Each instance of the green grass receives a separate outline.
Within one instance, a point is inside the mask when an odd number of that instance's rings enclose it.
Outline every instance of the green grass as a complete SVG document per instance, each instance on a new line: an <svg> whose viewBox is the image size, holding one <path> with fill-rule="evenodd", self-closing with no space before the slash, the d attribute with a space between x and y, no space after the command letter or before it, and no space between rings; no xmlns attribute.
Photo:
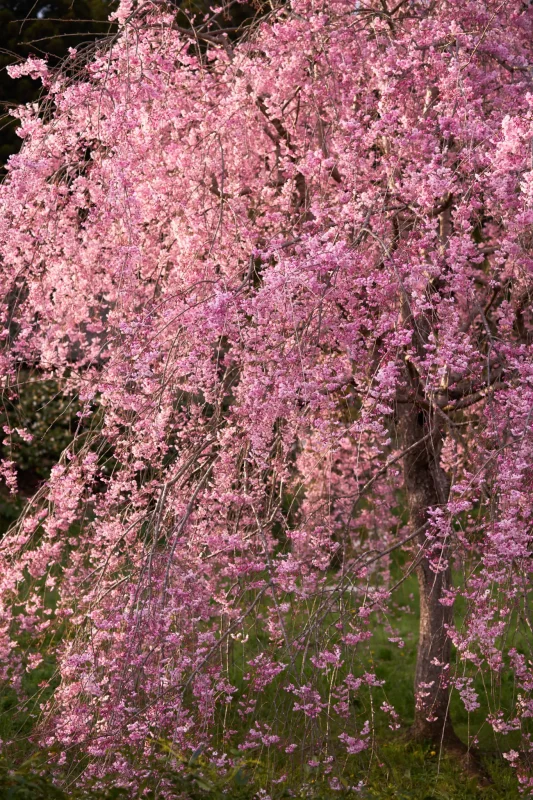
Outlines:
<svg viewBox="0 0 533 800"><path fill-rule="evenodd" d="M364 778L365 786L356 792L347 789L333 792L325 781L313 776L311 771L297 782L292 780L275 787L268 786L268 794L274 800L293 797L320 800L346 799L359 797L363 800L516 800L520 797L512 771L498 759L485 759L483 764L488 777L482 780L467 774L458 762L446 756L440 757L435 750L400 739L382 744L373 756L372 763L363 770L354 763L342 783L350 785ZM255 800L260 790L267 786L267 776L260 758L246 761L222 778L211 768L200 760L198 764L189 768L183 776L174 776L174 785L180 799L201 800ZM74 786L65 792L53 786L50 778L40 773L30 761L16 767L0 761L0 799L5 800L63 800L81 797ZM110 800L121 797L133 800L133 795L115 788L103 793L93 793L94 800ZM142 797L153 798L154 794L148 793Z"/></svg>
<svg viewBox="0 0 533 800"><path fill-rule="evenodd" d="M302 739L304 720L291 710L295 698L278 688L275 682L266 690L256 713L243 722L231 707L217 719L219 735L229 728L238 730L232 747L236 765L222 776L200 755L192 759L175 754L182 763L183 773L167 773L180 800L255 800L264 789L272 800L292 797L319 800L360 797L364 800L515 800L520 797L514 772L500 754L500 749L508 750L516 746L511 735L500 743L485 720L488 705L492 702L490 686L486 692L481 679L475 680L482 708L468 716L458 697L454 696L451 712L456 732L466 742L474 732L478 735L485 778L469 774L458 760L432 746L410 741L408 733L414 710L413 676L415 667L418 626L416 580L412 577L400 587L387 620L374 621L370 647L344 668L357 674L368 669L386 682L383 689L377 689L354 701L354 716L359 723L373 716L376 736L371 748L356 756L347 756L340 747L335 753L337 763L342 764L341 791L331 791L328 778L307 763L310 758L325 756L324 729L307 730L306 749L289 756L275 748L241 752L237 748L256 717L267 723L289 741ZM74 785L65 792L53 787L47 771L45 755L37 752L30 738L38 713L35 702L21 704L13 690L0 694L0 739L13 742L0 757L0 800L49 800L81 797ZM234 641L230 656L231 680L241 696L248 686L244 678L248 662L265 644L263 632L250 621L246 646ZM38 669L24 676L23 685L25 697L37 697L39 684L54 675L53 659L45 653L45 660ZM394 706L402 722L402 729L392 732L388 726L389 720L378 709L384 699ZM514 685L505 675L497 689L502 706L513 707ZM321 646L334 641L336 615L333 611L322 621ZM115 788L106 794L96 793L93 797L109 799L132 796ZM389 641L388 623L403 640L403 648ZM296 662L295 669L303 669L303 678L313 667ZM303 618L293 618L293 633L301 626ZM338 731L333 728L328 732L331 741L335 741ZM364 784L357 793L348 787ZM284 782L275 783L284 774L288 775ZM323 691L327 693L327 681L324 677ZM149 791L142 798L154 798Z"/></svg>

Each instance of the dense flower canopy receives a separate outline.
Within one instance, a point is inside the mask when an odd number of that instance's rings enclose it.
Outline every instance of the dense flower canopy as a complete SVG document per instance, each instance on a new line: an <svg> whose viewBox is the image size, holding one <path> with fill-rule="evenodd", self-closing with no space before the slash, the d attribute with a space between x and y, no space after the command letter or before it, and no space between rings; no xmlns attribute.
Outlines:
<svg viewBox="0 0 533 800"><path fill-rule="evenodd" d="M379 683L362 658L374 622L394 598L391 559L402 550L406 574L426 563L448 612L445 635L458 649L456 666L432 657L429 683L417 682L417 702L431 720L423 689L436 682L457 688L469 710L479 705L469 676L512 670L519 698L514 709L493 708L488 722L499 732L523 730L522 749L529 750L528 721L533 715L533 670L508 633L529 623L533 497L533 381L531 293L533 274L533 9L518 0L359 2L352 0L293 0L260 18L237 43L220 30L218 11L191 33L177 28L164 7L123 0L116 15L120 32L87 63L74 53L60 73L35 59L11 71L42 77L47 103L19 110L23 150L10 160L8 178L1 188L0 252L3 287L3 392L17 394L22 369L53 377L80 402L78 434L18 524L1 543L2 678L15 683L39 661L40 644L57 630L57 686L43 710L41 738L63 762L78 750L91 757L85 775L142 779L136 755L157 761L161 736L184 752L232 743L223 707L251 722L241 749L272 745L289 753L300 743L291 720L305 714L307 732L322 754L354 754L369 744L368 716L355 713L349 699ZM421 515L406 469L424 450L436 493ZM272 728L262 724L259 697L274 683L279 697L293 696L293 715ZM239 687L231 678L229 642L243 644L245 666ZM2 474L14 486L16 466L6 459ZM31 651L18 647L21 633L31 634ZM464 614L454 620L452 607L459 594ZM461 575L454 585L442 576Z"/></svg>

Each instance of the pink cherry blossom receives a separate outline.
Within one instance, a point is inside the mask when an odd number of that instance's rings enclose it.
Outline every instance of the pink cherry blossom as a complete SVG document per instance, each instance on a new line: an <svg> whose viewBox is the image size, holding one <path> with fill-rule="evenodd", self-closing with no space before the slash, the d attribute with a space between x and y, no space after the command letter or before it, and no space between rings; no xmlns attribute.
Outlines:
<svg viewBox="0 0 533 800"><path fill-rule="evenodd" d="M84 762L83 783L111 781L132 791L154 775L160 792L170 792L165 769L179 753L208 752L223 771L236 748L277 748L289 756L319 733L326 753L356 754L369 746L371 732L366 710L354 712L353 693L383 709L393 730L400 724L382 683L368 665L373 633L384 626L392 643L404 643L388 617L395 607L396 557L419 578L422 622L415 682L415 730L438 741L449 726L449 692L458 691L468 712L489 711L473 682L481 675L486 686L508 671L517 685L516 709L490 707L488 721L499 736L518 731L527 748L527 721L533 713L532 659L513 648L513 628L527 626L533 519L533 160L533 8L528 3L473 0L467 2L294 0L259 18L235 43L218 31L217 9L188 33L161 4L122 1L113 15L119 34L56 72L35 58L10 70L43 80L43 102L16 110L23 145L0 189L0 267L3 287L1 372L5 398L22 390L21 372L54 381L81 407L72 442L0 546L0 676L17 688L46 644L57 664L57 678L43 708L35 739L58 763ZM0 474L15 492L17 464L6 456ZM13 432L29 442L25 427L9 423L4 448ZM281 703L266 720L260 714L274 694ZM246 734L230 727L233 710L246 722ZM458 597L466 613L453 617Z"/></svg>

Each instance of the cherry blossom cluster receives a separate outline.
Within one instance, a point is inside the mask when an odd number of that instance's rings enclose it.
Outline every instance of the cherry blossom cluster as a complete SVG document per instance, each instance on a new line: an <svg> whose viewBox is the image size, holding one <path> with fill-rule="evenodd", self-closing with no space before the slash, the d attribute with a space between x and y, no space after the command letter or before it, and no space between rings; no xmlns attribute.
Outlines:
<svg viewBox="0 0 533 800"><path fill-rule="evenodd" d="M394 731L400 720L368 662L368 642L394 602L394 558L401 552L405 580L425 557L436 576L449 568L460 578L441 598L443 606L464 608L447 631L457 651L457 663L433 665L472 714L485 707L473 684L479 675L512 673L517 690L515 707L490 709L489 723L499 735L522 733L522 752L532 751L533 671L529 656L508 633L529 626L533 509L533 10L518 0L389 1L294 0L264 14L235 43L222 31L217 12L187 32L161 4L122 2L115 14L120 33L88 57L72 52L66 69L55 72L35 58L11 71L43 80L43 103L18 109L23 147L9 162L7 179L0 189L0 265L2 285L2 393L13 402L23 390L23 373L53 378L80 406L74 440L0 546L0 675L19 690L23 673L38 666L44 646L52 648L58 669L42 703L38 740L60 765L84 762L83 780L136 787L160 772L158 789L173 796L166 776L201 746L223 772L234 750L266 752L271 748L320 766L335 789L347 758L371 746L370 697ZM438 461L449 482L420 535L406 519L399 420L408 408L428 419L424 443L439 442ZM527 758L510 750L508 759L530 786ZM0 473L12 491L16 486L16 464L5 458ZM404 646L396 630L389 628L391 642Z"/></svg>

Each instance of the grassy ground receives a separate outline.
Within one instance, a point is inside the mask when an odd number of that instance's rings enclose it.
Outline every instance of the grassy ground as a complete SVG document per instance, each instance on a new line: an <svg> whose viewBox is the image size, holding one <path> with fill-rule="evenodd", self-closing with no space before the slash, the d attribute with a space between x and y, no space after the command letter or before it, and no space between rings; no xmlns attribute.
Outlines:
<svg viewBox="0 0 533 800"><path fill-rule="evenodd" d="M498 741L485 721L487 710L494 704L513 706L513 685L502 680L497 687L485 687L480 679L476 683L482 708L468 715L457 696L452 700L451 713L456 732L466 743L474 734L478 738L485 778L469 774L458 761L433 747L410 741L409 731L414 709L413 681L418 628L416 579L410 578L399 590L388 620L375 625L367 662L359 666L375 673L386 684L373 708L363 701L356 715L362 720L372 713L377 733L370 748L357 756L338 755L345 759L339 791L332 791L327 778L307 763L312 752L288 757L271 747L245 754L237 750L233 751L240 763L222 779L200 756L185 763L186 775L175 778L176 789L188 800L251 800L255 798L278 800L291 797L324 800L359 797L364 800L516 800L520 797L514 772L501 755L502 743L506 751L517 745L507 737L504 743ZM22 706L14 692L5 690L0 696L0 740L13 742L0 756L0 800L38 800L79 797L75 783L65 792L54 789L46 773L46 765L29 740L39 710L28 705ZM298 739L300 720L291 710L295 699L271 686L255 715L262 721L284 726L288 736ZM247 663L261 643L250 628L251 636L244 653L243 645L235 642L231 655L232 684L245 691L244 675ZM51 658L47 656L39 668L23 678L26 697L37 695L38 684L52 675L54 667ZM391 731L388 726L389 721L378 709L383 697L397 710L402 722L401 730ZM243 722L231 711L218 721L221 733L228 728L244 731ZM115 789L109 793L94 796L107 799L132 796ZM404 640L403 648L389 641L391 629ZM284 774L288 775L284 781L276 782ZM358 791L348 788L359 785Z"/></svg>
<svg viewBox="0 0 533 800"><path fill-rule="evenodd" d="M345 759L342 777L343 787L364 784L360 791L332 791L315 768L308 766L309 752L288 757L273 748L248 753L234 752L240 763L222 779L199 757L186 762L186 776L175 780L183 798L191 800L252 800L264 788L273 800L292 797L328 800L337 797L390 800L516 800L519 796L514 772L502 757L501 750L520 749L517 741L510 736L499 742L486 722L487 711L514 706L514 684L503 674L497 684L484 685L478 677L475 684L481 708L469 716L456 695L450 707L455 730L465 743L476 735L489 781L470 776L457 761L438 752L434 747L410 741L409 731L414 709L413 683L418 628L416 579L411 578L398 589L388 622L405 644L402 648L388 640L391 633L382 622L371 626L374 632L367 661L358 664L358 669L372 671L385 681L385 698L398 712L403 728L393 732L388 727L389 720L380 714L377 694L375 707L368 706L369 697L355 708L357 720L374 716L376 735L372 748L356 756L335 755ZM30 446L14 437L14 457L21 468L21 492L31 494L72 438L72 431L79 423L76 406L62 396L56 384L34 380L30 374L24 376L24 390L13 412L20 426L32 431L35 440ZM44 800L79 796L74 782L65 793L53 788L45 764L30 739L39 710L35 703L23 704L13 691L0 690L0 757L0 800ZM271 686L255 716L265 722L282 727L292 742L300 739L302 721L292 711L293 698ZM251 628L246 650L239 643L231 643L231 682L241 691L245 691L246 663L261 646L261 634ZM39 683L52 677L55 663L46 651L42 666L23 677L24 697L36 698ZM0 490L0 537L22 510L23 496L15 498ZM244 738L244 723L230 710L217 721L221 735L227 727L238 730L237 740ZM528 651L518 635L512 642L519 650ZM103 796L106 800L127 795L115 790ZM393 576L396 581L402 573L396 563ZM272 783L285 774L287 781ZM303 620L294 619L295 630ZM324 628L335 620L326 619ZM0 424L10 421L2 417Z"/></svg>

